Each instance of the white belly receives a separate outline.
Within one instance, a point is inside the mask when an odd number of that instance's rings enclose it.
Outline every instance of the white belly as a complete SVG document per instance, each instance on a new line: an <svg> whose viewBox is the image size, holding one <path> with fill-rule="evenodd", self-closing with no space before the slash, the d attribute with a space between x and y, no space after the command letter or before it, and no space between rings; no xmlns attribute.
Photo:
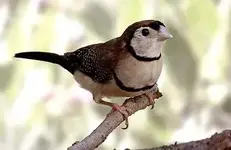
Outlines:
<svg viewBox="0 0 231 150"><path fill-rule="evenodd" d="M144 86L152 85L157 82L161 73L163 64L162 58L159 59L159 60L148 62L138 61L133 57L129 57L129 58L120 62L117 69L116 70L117 77L121 80L124 85L128 87L139 88L146 87Z"/></svg>
<svg viewBox="0 0 231 150"><path fill-rule="evenodd" d="M137 61L135 58L131 57L127 59L119 62L117 69L115 71L118 78L123 84L124 86L134 88L142 88L146 86L153 85L156 83L160 76L163 64L162 58L160 58L160 60L149 62L145 62ZM132 97L143 94L154 89L147 90L143 90L136 92L130 92L120 89L116 84L114 80L110 83L111 84L106 85L103 89L102 95L107 96L117 96L124 97L122 96L128 97Z"/></svg>

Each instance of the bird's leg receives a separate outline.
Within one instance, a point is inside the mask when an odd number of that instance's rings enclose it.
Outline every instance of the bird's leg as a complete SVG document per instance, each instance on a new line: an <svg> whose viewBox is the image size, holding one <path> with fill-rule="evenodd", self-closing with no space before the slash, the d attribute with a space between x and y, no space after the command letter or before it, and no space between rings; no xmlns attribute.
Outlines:
<svg viewBox="0 0 231 150"><path fill-rule="evenodd" d="M150 92L144 94L144 96L146 96L149 101L150 105L151 105L151 109L155 108L154 107L155 101L156 96L155 98L154 95L157 94L157 97L161 97L162 95L159 91L158 85L156 83L154 87Z"/></svg>
<svg viewBox="0 0 231 150"><path fill-rule="evenodd" d="M105 101L101 99L100 99L96 101L98 102L96 103L108 106L115 110L120 112L123 116L125 120L125 127L121 129L127 129L129 125L128 119L129 115L129 113L125 107L123 106L119 106L118 104Z"/></svg>

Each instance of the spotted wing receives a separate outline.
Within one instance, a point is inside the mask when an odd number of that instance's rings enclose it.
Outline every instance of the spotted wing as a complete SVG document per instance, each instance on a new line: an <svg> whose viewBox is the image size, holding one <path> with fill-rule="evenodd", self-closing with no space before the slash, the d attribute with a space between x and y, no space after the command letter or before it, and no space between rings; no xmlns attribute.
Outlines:
<svg viewBox="0 0 231 150"><path fill-rule="evenodd" d="M110 81L113 78L112 69L114 65L112 62L115 57L113 56L115 56L113 52L100 46L100 44L95 44L97 45L92 45L85 47L79 49L73 52L67 53L64 55L65 57L71 65L73 75L75 71L79 71L90 77L95 81L101 83L106 83Z"/></svg>

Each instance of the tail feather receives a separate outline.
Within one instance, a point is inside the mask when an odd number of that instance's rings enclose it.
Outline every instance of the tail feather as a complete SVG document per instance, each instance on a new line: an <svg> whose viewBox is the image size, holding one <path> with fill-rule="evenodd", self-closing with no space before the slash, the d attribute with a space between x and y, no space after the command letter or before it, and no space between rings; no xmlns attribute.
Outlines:
<svg viewBox="0 0 231 150"><path fill-rule="evenodd" d="M54 53L44 52L21 52L23 53L18 53L13 57L19 58L23 58L37 60L48 62L61 65L61 66L67 70L71 73L73 74L74 71L73 70L70 66L70 65L63 55L59 55Z"/></svg>

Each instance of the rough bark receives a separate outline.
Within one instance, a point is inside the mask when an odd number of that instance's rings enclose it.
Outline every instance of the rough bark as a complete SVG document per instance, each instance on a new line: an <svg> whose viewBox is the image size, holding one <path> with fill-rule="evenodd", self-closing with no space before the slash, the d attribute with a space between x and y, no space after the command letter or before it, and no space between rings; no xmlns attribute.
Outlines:
<svg viewBox="0 0 231 150"><path fill-rule="evenodd" d="M137 149L126 149L129 150L231 150L231 130L224 130L224 131L218 134L219 133L216 133L209 138L204 139L196 141L193 141L185 143L177 144L177 143L170 145L163 146L155 148Z"/></svg>

